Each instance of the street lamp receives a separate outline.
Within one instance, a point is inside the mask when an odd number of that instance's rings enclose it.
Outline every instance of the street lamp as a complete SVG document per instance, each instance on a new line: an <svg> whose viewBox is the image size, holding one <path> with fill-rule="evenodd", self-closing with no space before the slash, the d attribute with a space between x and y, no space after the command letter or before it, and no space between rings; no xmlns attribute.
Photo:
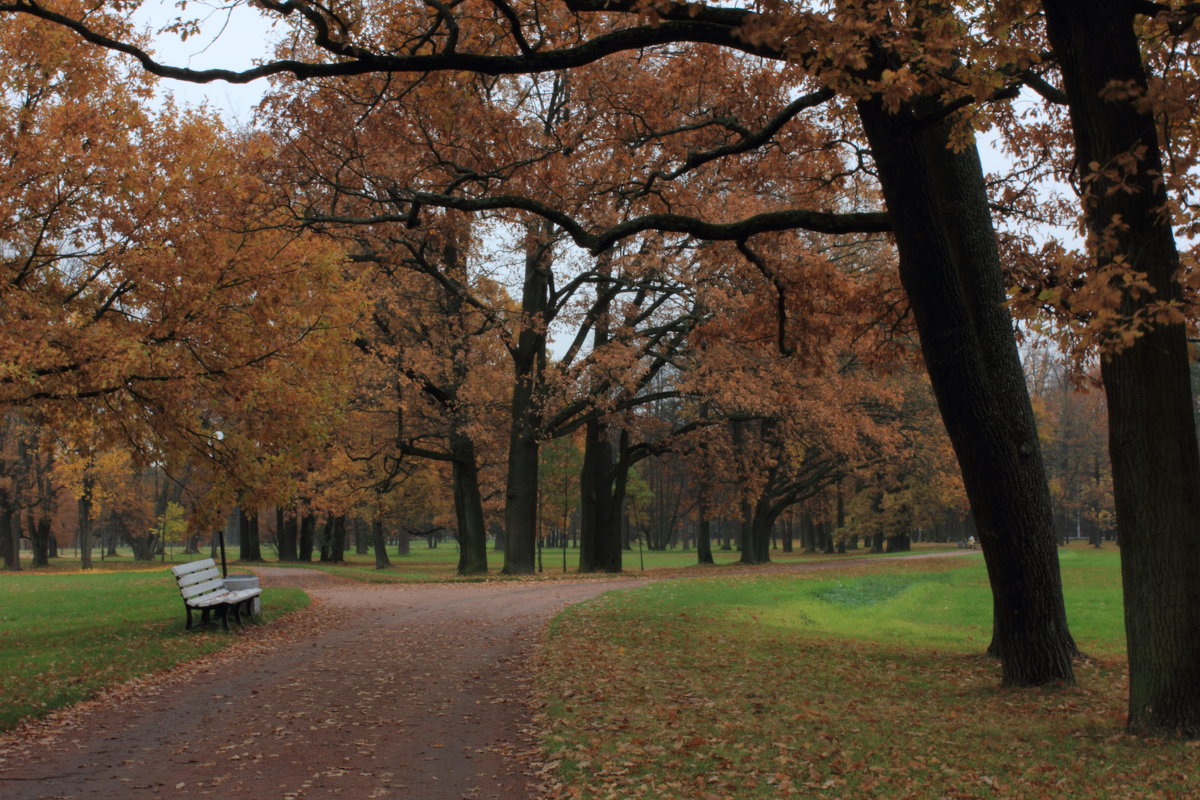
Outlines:
<svg viewBox="0 0 1200 800"><path fill-rule="evenodd" d="M224 527L222 524L217 530L218 541L221 561L221 568L222 578L227 577L227 570ZM222 431L218 430L213 433L215 439L219 442L223 440L224 435Z"/></svg>

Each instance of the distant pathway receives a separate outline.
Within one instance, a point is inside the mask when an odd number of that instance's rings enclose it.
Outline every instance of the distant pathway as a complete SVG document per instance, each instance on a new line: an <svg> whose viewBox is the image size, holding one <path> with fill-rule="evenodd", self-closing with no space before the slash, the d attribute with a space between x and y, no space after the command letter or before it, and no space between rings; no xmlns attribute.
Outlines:
<svg viewBox="0 0 1200 800"><path fill-rule="evenodd" d="M0 798L7 800L138 800L149 797L284 800L399 798L418 800L531 800L540 794L527 757L532 743L525 740L528 660L547 621L562 608L608 591L647 583L639 578L374 586L340 579L314 569L256 567L265 586L300 586L314 597L314 607L277 624L249 628L228 651L125 687L35 725L0 744ZM829 569L864 562L857 557L828 561L749 568L754 574ZM742 570L726 566L710 574L731 575Z"/></svg>

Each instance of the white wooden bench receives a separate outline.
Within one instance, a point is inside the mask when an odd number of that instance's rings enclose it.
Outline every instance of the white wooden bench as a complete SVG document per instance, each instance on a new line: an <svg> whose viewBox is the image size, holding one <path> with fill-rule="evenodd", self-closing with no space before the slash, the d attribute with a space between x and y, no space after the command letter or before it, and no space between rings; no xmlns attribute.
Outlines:
<svg viewBox="0 0 1200 800"><path fill-rule="evenodd" d="M172 571L177 581L187 612L187 630L193 627L193 608L201 611L200 626L215 624L210 620L210 614L215 612L225 630L229 629L228 619L231 611L238 625L242 625L242 613L253 619L253 600L261 594L260 588L231 591L227 588L213 559L208 558L173 567Z"/></svg>

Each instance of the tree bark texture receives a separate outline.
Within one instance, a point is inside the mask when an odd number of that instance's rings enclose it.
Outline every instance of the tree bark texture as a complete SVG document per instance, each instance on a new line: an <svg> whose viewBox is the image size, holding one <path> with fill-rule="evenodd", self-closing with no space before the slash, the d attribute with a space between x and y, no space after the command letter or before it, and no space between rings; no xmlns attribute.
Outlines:
<svg viewBox="0 0 1200 800"><path fill-rule="evenodd" d="M276 534L279 562L293 562L298 560L298 520L294 509L289 510L281 506L276 508Z"/></svg>
<svg viewBox="0 0 1200 800"><path fill-rule="evenodd" d="M81 569L86 570L92 569L92 555L91 550L92 546L91 491L91 481L90 476L85 476L83 493L77 502L78 536L81 561Z"/></svg>
<svg viewBox="0 0 1200 800"><path fill-rule="evenodd" d="M1128 728L1138 734L1200 736L1200 452L1197 447L1184 324L1156 324L1127 347L1105 353L1101 365L1109 416L1109 444L1121 556L1130 677ZM1132 2L1047 0L1043 3L1050 38L1063 74L1084 192L1083 206L1096 266L1103 267L1123 258L1129 270L1143 273L1154 294L1138 297L1125 289L1119 313L1126 318L1153 302L1181 300L1181 290L1175 279L1181 264L1167 210L1162 161L1154 119L1128 99L1104 99L1103 94L1112 83L1145 91L1147 79L1134 27L1134 6Z"/></svg>
<svg viewBox="0 0 1200 800"><path fill-rule="evenodd" d="M550 280L550 254L549 225L539 223L534 226L538 233L531 231L526 245L525 270L522 292L522 322L511 352L514 369L514 384L510 409L510 434L505 514L506 542L503 572L507 574L532 574L535 570L538 487L538 438L542 422L539 402L546 357L546 333L545 328Z"/></svg>
<svg viewBox="0 0 1200 800"><path fill-rule="evenodd" d="M1003 684L1019 686L1073 681L1074 643L1068 629L1062 593L1051 504L1035 423L1007 309L1000 263L978 154L973 145L957 152L950 149L953 119L922 120L911 106L890 114L877 97L858 102L860 117L874 154L900 257L900 274L919 332L923 354L942 418L959 462L966 491L977 520L995 606L994 644L1003 666Z"/></svg>
<svg viewBox="0 0 1200 800"><path fill-rule="evenodd" d="M245 508L239 506L238 515L238 520L240 552L240 561L258 562L262 561L258 532L258 522L257 513L247 512Z"/></svg>
<svg viewBox="0 0 1200 800"><path fill-rule="evenodd" d="M375 569L385 569L392 565L386 550L386 537L381 519L377 517L372 521L371 528L371 539L375 560Z"/></svg>
<svg viewBox="0 0 1200 800"><path fill-rule="evenodd" d="M479 481L479 475L475 447L472 438L454 429L450 437L450 446L452 457L452 481L459 547L458 575L486 574L488 570L486 530Z"/></svg>
<svg viewBox="0 0 1200 800"><path fill-rule="evenodd" d="M624 498L624 480L620 479L620 465L616 463L609 426L598 420L589 420L585 425L585 436L583 462L580 480L580 552L579 571L584 573L601 572L615 573L622 571L621 510Z"/></svg>
<svg viewBox="0 0 1200 800"><path fill-rule="evenodd" d="M698 512L699 517L697 527L696 549L697 555L697 564L715 564L712 551L711 522L709 518L707 506L702 502L699 507Z"/></svg>
<svg viewBox="0 0 1200 800"><path fill-rule="evenodd" d="M305 513L300 522L297 560L301 562L311 562L313 557L316 526L316 517L310 513Z"/></svg>
<svg viewBox="0 0 1200 800"><path fill-rule="evenodd" d="M21 569L20 558L20 540L18 524L14 521L16 514L7 507L0 507L0 547L3 551L3 556L6 570L17 571Z"/></svg>

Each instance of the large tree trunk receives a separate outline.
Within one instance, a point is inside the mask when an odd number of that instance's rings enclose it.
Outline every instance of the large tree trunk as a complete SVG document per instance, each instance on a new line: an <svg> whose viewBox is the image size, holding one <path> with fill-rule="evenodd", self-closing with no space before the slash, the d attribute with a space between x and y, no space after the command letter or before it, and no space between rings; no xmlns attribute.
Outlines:
<svg viewBox="0 0 1200 800"><path fill-rule="evenodd" d="M475 447L472 438L454 430L449 438L452 457L452 478L455 510L459 544L458 575L486 574L488 570L486 530L483 511Z"/></svg>
<svg viewBox="0 0 1200 800"><path fill-rule="evenodd" d="M16 571L21 569L20 558L20 546L19 525L15 522L16 514L6 506L0 508L0 548L3 552L3 556L6 570Z"/></svg>
<svg viewBox="0 0 1200 800"><path fill-rule="evenodd" d="M329 561L335 563L344 563L345 557L347 530L347 515L343 514L332 519L329 528L331 534L329 542Z"/></svg>
<svg viewBox="0 0 1200 800"><path fill-rule="evenodd" d="M252 511L248 513L244 507L238 507L238 528L240 548L240 561L257 562L262 562L258 528L258 514Z"/></svg>
<svg viewBox="0 0 1200 800"><path fill-rule="evenodd" d="M92 533L91 506L90 499L81 496L77 501L78 543L81 562L81 569L86 570L92 569Z"/></svg>
<svg viewBox="0 0 1200 800"><path fill-rule="evenodd" d="M1121 555L1130 677L1128 728L1135 733L1200 737L1200 466L1190 384L1185 325L1159 323L1125 347L1104 354L1101 365L1108 407L1110 453ZM1138 296L1124 288L1120 313L1129 318L1152 303L1179 302L1182 293L1176 281L1180 262L1167 212L1168 200L1162 181L1163 167L1153 117L1139 110L1140 99L1103 100L1102 93L1111 83L1146 91L1147 81L1134 28L1134 2L1047 0L1043 3L1050 37L1062 71L1071 114L1084 194L1083 208L1098 269L1124 258L1128 274L1143 273L1154 294Z"/></svg>
<svg viewBox="0 0 1200 800"><path fill-rule="evenodd" d="M890 114L878 98L858 102L860 117L874 154L900 257L900 274L919 332L925 362L944 423L959 462L966 491L976 517L994 599L994 648L1002 663L1004 685L1021 686L1074 681L1071 659L1076 651L1066 621L1051 504L1034 418L1006 304L1002 274L978 153L972 145L956 152L951 149L952 119L927 120L911 106Z"/></svg>
<svg viewBox="0 0 1200 800"><path fill-rule="evenodd" d="M744 534L741 563L752 564L764 564L770 562L770 552L771 534L782 508L773 507L768 499L760 498L754 505L749 527L743 527Z"/></svg>
<svg viewBox="0 0 1200 800"><path fill-rule="evenodd" d="M316 517L310 513L305 513L301 519L299 531L299 544L297 556L297 560L301 562L311 562L313 557L315 533L316 533Z"/></svg>
<svg viewBox="0 0 1200 800"><path fill-rule="evenodd" d="M49 566L51 529L51 521L48 515L40 514L35 517L31 516L30 535L32 551L32 567Z"/></svg>
<svg viewBox="0 0 1200 800"><path fill-rule="evenodd" d="M364 522L359 518L355 517L352 522L353 526L353 533L355 552L356 555L366 555L370 552L368 540L368 531Z"/></svg>
<svg viewBox="0 0 1200 800"><path fill-rule="evenodd" d="M375 569L382 569L390 567L391 563L386 550L386 537L381 519L377 516L372 522L371 533L371 537L375 560Z"/></svg>
<svg viewBox="0 0 1200 800"><path fill-rule="evenodd" d="M538 440L541 424L541 410L538 405L546 358L546 315L548 310L551 246L549 224L532 222L526 243L525 272L522 293L522 325L511 353L514 367L514 382L510 412L510 434L505 515L506 541L503 573L508 574L532 574L535 570L537 528Z"/></svg>
<svg viewBox="0 0 1200 800"><path fill-rule="evenodd" d="M291 511L281 506L276 509L276 533L278 553L278 560L282 562L293 562L298 560L298 522L294 507Z"/></svg>
<svg viewBox="0 0 1200 800"><path fill-rule="evenodd" d="M81 560L81 569L86 570L92 569L92 531L93 527L92 512L92 498L94 487L94 477L92 471L92 463L89 459L84 472L82 486L82 492L77 504L78 530L79 544Z"/></svg>
<svg viewBox="0 0 1200 800"><path fill-rule="evenodd" d="M621 510L623 503L626 469L622 470L615 460L609 427L600 420L589 420L586 424L583 462L580 483L580 554L579 571L586 573L602 571L614 573L622 571Z"/></svg>
<svg viewBox="0 0 1200 800"><path fill-rule="evenodd" d="M707 504L701 501L698 508L697 540L696 542L697 564L715 564L712 551L711 522L708 515Z"/></svg>

